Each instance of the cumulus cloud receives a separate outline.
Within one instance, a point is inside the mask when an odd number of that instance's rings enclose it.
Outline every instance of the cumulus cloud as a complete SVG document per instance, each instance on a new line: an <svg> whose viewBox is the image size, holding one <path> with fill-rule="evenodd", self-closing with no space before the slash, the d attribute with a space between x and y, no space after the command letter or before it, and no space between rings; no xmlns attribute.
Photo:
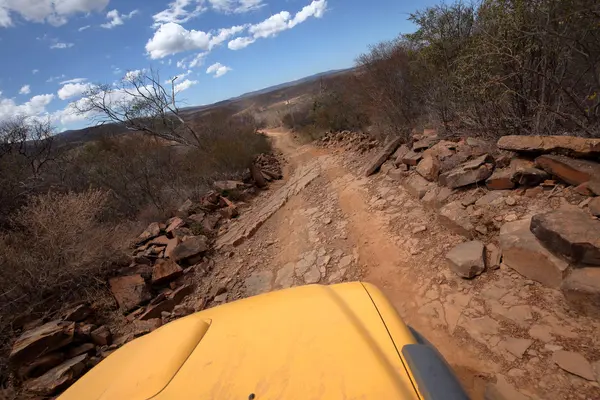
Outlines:
<svg viewBox="0 0 600 400"><path fill-rule="evenodd" d="M202 52L193 57L188 66L188 68L194 68L203 65L205 57L206 57L207 53L206 52Z"/></svg>
<svg viewBox="0 0 600 400"><path fill-rule="evenodd" d="M46 110L46 106L53 100L54 96L53 94L46 94L34 96L28 101L22 104L15 103L13 99L2 98L0 92L0 121L8 119L17 116L33 117L40 116L47 113Z"/></svg>
<svg viewBox="0 0 600 400"><path fill-rule="evenodd" d="M127 81L133 81L145 72L145 70L141 69L143 70L128 70L123 79Z"/></svg>
<svg viewBox="0 0 600 400"><path fill-rule="evenodd" d="M27 21L41 23L48 23L55 26L59 26L65 24L72 15L81 13L86 14L93 12L101 12L108 4L110 0L0 0L0 27L7 27L14 26L14 20L15 16L19 16Z"/></svg>
<svg viewBox="0 0 600 400"><path fill-rule="evenodd" d="M186 79L186 80L183 81L175 85L175 92L177 92L177 93L188 89L192 86L198 84L198 82L199 81Z"/></svg>
<svg viewBox="0 0 600 400"><path fill-rule="evenodd" d="M69 48L75 46L73 45L75 44L71 43L58 42L53 44L50 47L50 49L64 49Z"/></svg>
<svg viewBox="0 0 600 400"><path fill-rule="evenodd" d="M23 94L24 95L31 93L30 85L25 85L21 87L19 91L19 94Z"/></svg>
<svg viewBox="0 0 600 400"><path fill-rule="evenodd" d="M176 0L173 2L168 4L168 8L154 15L153 14L154 26L158 28L161 24L172 23L182 24L199 15L207 9L203 5L204 0Z"/></svg>
<svg viewBox="0 0 600 400"><path fill-rule="evenodd" d="M293 16L287 11L283 11L268 18L261 22L248 27L248 36L239 37L232 40L228 43L228 48L232 50L240 50L255 42L257 39L277 36L281 32L292 28L305 21L310 17L321 18L325 13L327 4L327 0L314 0L311 4L307 5Z"/></svg>
<svg viewBox="0 0 600 400"><path fill-rule="evenodd" d="M58 96L61 100L65 100L73 97L80 96L86 92L90 88L90 84L76 83L67 83L61 88L57 91Z"/></svg>
<svg viewBox="0 0 600 400"><path fill-rule="evenodd" d="M107 29L111 29L117 26L123 25L125 20L131 19L135 15L140 11L136 9L127 14L120 14L118 10L114 9L107 13L106 17L109 21L105 24L101 24L101 27Z"/></svg>
<svg viewBox="0 0 600 400"><path fill-rule="evenodd" d="M77 29L79 30L77 31L81 32L90 28L91 28L91 25L85 25L87 26L83 26Z"/></svg>
<svg viewBox="0 0 600 400"><path fill-rule="evenodd" d="M206 71L207 74L213 74L213 78L218 78L224 75L228 72L232 70L230 67L225 66L218 62L208 67Z"/></svg>
<svg viewBox="0 0 600 400"><path fill-rule="evenodd" d="M266 5L260 0L208 0L214 10L217 11L227 13L243 13L256 10Z"/></svg>
<svg viewBox="0 0 600 400"><path fill-rule="evenodd" d="M87 78L74 78L72 79L71 79L59 82L62 86L63 85L71 83L81 83L87 81Z"/></svg>

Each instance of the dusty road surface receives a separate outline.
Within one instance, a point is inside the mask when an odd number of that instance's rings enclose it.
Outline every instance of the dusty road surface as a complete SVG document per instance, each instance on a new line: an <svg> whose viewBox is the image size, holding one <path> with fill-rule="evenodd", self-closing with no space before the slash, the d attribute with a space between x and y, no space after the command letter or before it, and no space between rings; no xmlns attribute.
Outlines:
<svg viewBox="0 0 600 400"><path fill-rule="evenodd" d="M308 145L298 145L287 132L269 131L269 135L288 161L283 182L277 183L254 200L252 205L217 242L220 250L213 279L229 291L218 300L232 300L272 290L311 283L329 284L354 280L363 280L375 284L388 296L404 320L423 334L439 349L455 370L469 393L475 399L483 398L486 385L494 385L510 399L600 399L600 389L595 377L594 366L574 362L588 380L567 372L556 364L557 357L569 357L575 351L589 360L600 360L600 323L571 313L559 292L545 288L504 268L487 272L473 280L463 280L450 271L445 261L447 250L464 240L439 224L433 212L425 208L398 184L381 174L368 178L362 177L363 159L354 154Z"/></svg>

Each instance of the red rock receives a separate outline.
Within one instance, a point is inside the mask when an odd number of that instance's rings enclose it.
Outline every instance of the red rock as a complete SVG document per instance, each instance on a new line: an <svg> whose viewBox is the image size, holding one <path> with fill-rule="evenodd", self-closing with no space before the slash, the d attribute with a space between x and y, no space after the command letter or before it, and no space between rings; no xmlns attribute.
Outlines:
<svg viewBox="0 0 600 400"><path fill-rule="evenodd" d="M93 313L88 304L81 304L71 308L63 313L63 319L67 321L79 322L84 320Z"/></svg>
<svg viewBox="0 0 600 400"><path fill-rule="evenodd" d="M74 347L68 350L66 354L66 358L70 359L79 356L83 354L92 355L96 353L95 349L95 345L91 343L84 343L82 344Z"/></svg>
<svg viewBox="0 0 600 400"><path fill-rule="evenodd" d="M543 193L543 188L538 186L538 187L527 189L524 194L527 197L534 198Z"/></svg>
<svg viewBox="0 0 600 400"><path fill-rule="evenodd" d="M473 162L469 162L458 167L450 171L440 174L439 183L452 189L466 186L487 180L492 175L493 169L493 164L484 164L471 168L476 164Z"/></svg>
<svg viewBox="0 0 600 400"><path fill-rule="evenodd" d="M418 141L413 143L412 150L416 152L420 152L424 150L428 149L433 146L440 141L440 139L434 136L428 136Z"/></svg>
<svg viewBox="0 0 600 400"><path fill-rule="evenodd" d="M515 183L512 181L513 171L510 169L497 169L486 181L486 187L490 190L503 190L512 189L515 187Z"/></svg>
<svg viewBox="0 0 600 400"><path fill-rule="evenodd" d="M423 198L427 191L431 189L435 185L425 179L421 175L415 174L409 177L404 181L404 185L409 192L414 196L420 199Z"/></svg>
<svg viewBox="0 0 600 400"><path fill-rule="evenodd" d="M398 166L403 164L402 159L410 150L407 145L402 144L396 151L392 156L392 160L394 160L394 164L398 167Z"/></svg>
<svg viewBox="0 0 600 400"><path fill-rule="evenodd" d="M58 320L55 320L29 331L25 331L14 343L8 360L14 365L19 365L29 363L35 359L69 344L73 341L75 328L75 323Z"/></svg>
<svg viewBox="0 0 600 400"><path fill-rule="evenodd" d="M117 277L109 279L109 283L110 289L120 308L129 311L151 299L149 289L141 275L133 275L127 276Z"/></svg>
<svg viewBox="0 0 600 400"><path fill-rule="evenodd" d="M536 166L572 185L579 185L590 180L594 176L600 176L600 164L591 161L574 159L562 156L545 155L537 158L535 162Z"/></svg>
<svg viewBox="0 0 600 400"><path fill-rule="evenodd" d="M178 210L177 209L176 215L181 218L187 218L189 214L193 207L193 202L189 199L182 204Z"/></svg>
<svg viewBox="0 0 600 400"><path fill-rule="evenodd" d="M166 229L166 232L169 233L173 231L178 228L183 227L185 224L184 220L179 217L175 217L171 219Z"/></svg>
<svg viewBox="0 0 600 400"><path fill-rule="evenodd" d="M596 197L590 201L588 205L590 213L596 217L600 217L600 197Z"/></svg>
<svg viewBox="0 0 600 400"><path fill-rule="evenodd" d="M564 295L571 307L589 316L596 318L600 318L600 268L581 268L579 269L574 269L568 277L562 282L561 289Z"/></svg>
<svg viewBox="0 0 600 400"><path fill-rule="evenodd" d="M418 153L411 150L403 156L402 160L402 164L403 163L410 166L416 166L419 162L423 156L423 153Z"/></svg>
<svg viewBox="0 0 600 400"><path fill-rule="evenodd" d="M230 181L215 181L213 185L218 190L222 192L232 191L237 189L242 188L245 186L243 182L228 180Z"/></svg>
<svg viewBox="0 0 600 400"><path fill-rule="evenodd" d="M110 329L106 326L102 326L94 330L91 334L91 338L94 343L100 346L106 346L111 344L112 340L112 335Z"/></svg>
<svg viewBox="0 0 600 400"><path fill-rule="evenodd" d="M167 236L163 235L164 236L160 236L149 241L148 244L152 246L167 246L170 240Z"/></svg>
<svg viewBox="0 0 600 400"><path fill-rule="evenodd" d="M22 379L33 378L38 377L42 375L49 370L55 367L63 362L65 358L64 354L59 352L55 352L37 358L31 363L18 369L17 375Z"/></svg>
<svg viewBox="0 0 600 400"><path fill-rule="evenodd" d="M96 325L92 324L81 323L77 323L75 326L75 333L74 333L76 341L86 341L91 340L91 332L96 329Z"/></svg>
<svg viewBox="0 0 600 400"><path fill-rule="evenodd" d="M176 304L180 304L188 295L192 294L194 289L193 285L189 284L186 284L176 289L169 295L169 299L170 299Z"/></svg>
<svg viewBox="0 0 600 400"><path fill-rule="evenodd" d="M149 225L146 229L138 238L138 243L143 243L150 239L151 239L160 235L160 227L159 223L155 222Z"/></svg>
<svg viewBox="0 0 600 400"><path fill-rule="evenodd" d="M255 183L258 188L263 188L267 186L267 182L262 174L260 169L256 164L252 163L250 169L251 176Z"/></svg>
<svg viewBox="0 0 600 400"><path fill-rule="evenodd" d="M449 262L450 267L458 276L469 279L481 274L485 268L485 262L484 255L485 249L484 244L480 241L469 241L456 246L445 256Z"/></svg>
<svg viewBox="0 0 600 400"><path fill-rule="evenodd" d="M167 299L157 304L150 305L146 308L145 312L139 317L139 320L146 320L158 318L161 318L161 312L171 312L175 306L175 302L171 299Z"/></svg>
<svg viewBox="0 0 600 400"><path fill-rule="evenodd" d="M177 278L183 274L183 270L174 260L169 259L165 260L158 260L153 268L152 277L152 284L158 285L162 284L167 283Z"/></svg>
<svg viewBox="0 0 600 400"><path fill-rule="evenodd" d="M177 262L194 258L203 254L208 250L208 245L206 237L200 235L189 238L184 242L179 244L173 250L171 254L171 258L176 262Z"/></svg>
<svg viewBox="0 0 600 400"><path fill-rule="evenodd" d="M440 172L440 164L437 158L429 156L422 159L417 166L416 170L421 176L430 181L436 181Z"/></svg>
<svg viewBox="0 0 600 400"><path fill-rule="evenodd" d="M502 149L520 152L539 153L559 153L579 157L600 156L600 139L591 139L569 136L524 136L510 135L504 136L497 143L498 147Z"/></svg>
<svg viewBox="0 0 600 400"><path fill-rule="evenodd" d="M589 197L594 196L594 193L589 189L588 184L590 182L585 182L575 187L574 190L575 192L580 194L584 196L588 196Z"/></svg>
<svg viewBox="0 0 600 400"><path fill-rule="evenodd" d="M51 396L61 391L69 386L84 372L87 358L88 358L87 354L84 354L69 360L68 360L47 372L38 378L26 382L25 387L26 391L33 394L44 396Z"/></svg>
<svg viewBox="0 0 600 400"><path fill-rule="evenodd" d="M369 176L373 174L378 171L381 166L397 149L400 146L402 139L399 137L393 139L387 144L384 147L373 159L366 167L364 175Z"/></svg>
<svg viewBox="0 0 600 400"><path fill-rule="evenodd" d="M133 333L134 337L138 337L150 333L158 328L162 325L162 321L159 317L154 319L146 320L135 320L133 323Z"/></svg>
<svg viewBox="0 0 600 400"><path fill-rule="evenodd" d="M560 350L553 353L552 360L561 368L570 373L578 376L590 381L595 381L595 375L591 365L581 354L562 350Z"/></svg>

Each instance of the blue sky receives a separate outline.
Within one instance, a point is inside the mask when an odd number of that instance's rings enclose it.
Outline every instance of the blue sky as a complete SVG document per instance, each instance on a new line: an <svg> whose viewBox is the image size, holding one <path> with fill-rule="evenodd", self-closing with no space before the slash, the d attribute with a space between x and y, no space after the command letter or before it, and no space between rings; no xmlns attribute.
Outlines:
<svg viewBox="0 0 600 400"><path fill-rule="evenodd" d="M17 114L50 117L60 130L82 127L91 123L72 112L68 105L78 99L88 84L116 82L128 73L151 68L159 70L162 80L178 75L178 97L187 105L208 104L254 90L328 70L351 67L357 55L367 50L368 45L415 29L406 19L411 11L430 5L435 1L375 0L370 1L346 0L169 0L127 1L105 0L0 0L0 48L4 57L0 67L0 120Z"/></svg>

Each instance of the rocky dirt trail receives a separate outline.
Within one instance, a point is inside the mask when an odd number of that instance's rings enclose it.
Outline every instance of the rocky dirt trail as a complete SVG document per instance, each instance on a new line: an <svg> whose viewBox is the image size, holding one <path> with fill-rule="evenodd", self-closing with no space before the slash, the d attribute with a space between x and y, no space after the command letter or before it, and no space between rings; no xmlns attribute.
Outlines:
<svg viewBox="0 0 600 400"><path fill-rule="evenodd" d="M588 360L600 360L600 324L595 320L571 312L558 291L544 287L505 268L487 272L473 280L461 279L449 269L445 257L450 249L465 240L437 222L436 216L395 181L382 174L367 178L363 177L364 159L349 152L296 144L289 133L270 130L269 135L288 161L284 181L272 184L271 189L255 199L250 211L241 215L217 241L218 252L210 279L199 277L203 282L211 281L208 306L273 290L306 284L331 284L345 281L362 280L375 284L388 296L404 320L423 334L440 350L458 374L473 399L483 398L486 391L488 398L526 399L600 399L598 380L600 365L591 365L585 360L573 359L573 352L585 354Z"/></svg>

